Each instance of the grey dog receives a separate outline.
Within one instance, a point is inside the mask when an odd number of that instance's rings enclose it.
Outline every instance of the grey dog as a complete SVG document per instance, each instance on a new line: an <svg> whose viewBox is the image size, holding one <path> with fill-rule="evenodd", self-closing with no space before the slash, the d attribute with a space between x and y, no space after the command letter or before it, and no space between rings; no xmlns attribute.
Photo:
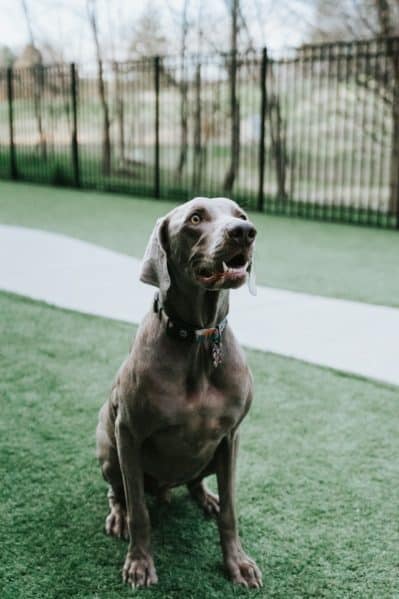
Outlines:
<svg viewBox="0 0 399 599"><path fill-rule="evenodd" d="M108 496L110 511L106 519L107 534L130 539L123 571L123 580L135 587L148 587L158 581L151 550L149 513L146 506L145 491L167 500L172 487L186 484L190 494L206 512L216 516L226 571L232 582L257 589L262 585L261 573L253 560L244 553L239 537L234 501L236 464L238 448L238 429L250 406L253 392L252 377L244 356L226 320L229 307L229 289L238 288L247 280L253 288L253 252L256 230L242 209L227 198L196 198L172 210L157 222L148 244L142 265L141 280L158 288L153 307L141 323L130 353L117 374L110 397L101 409L97 431L97 453L104 478L109 484ZM216 473L219 497L205 486L204 477Z"/></svg>

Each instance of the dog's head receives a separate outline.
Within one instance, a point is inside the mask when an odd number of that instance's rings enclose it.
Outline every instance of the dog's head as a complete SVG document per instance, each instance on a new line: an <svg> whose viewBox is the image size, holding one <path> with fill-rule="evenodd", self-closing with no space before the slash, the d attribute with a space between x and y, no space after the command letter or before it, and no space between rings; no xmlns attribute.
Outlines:
<svg viewBox="0 0 399 599"><path fill-rule="evenodd" d="M256 230L244 211L234 202L226 198L208 198L198 197L176 208L164 217L158 220L150 238L143 261L140 279L144 282L157 286L165 293L169 287L172 279L186 282L210 290L237 288L248 280L251 292L255 293L253 255Z"/></svg>

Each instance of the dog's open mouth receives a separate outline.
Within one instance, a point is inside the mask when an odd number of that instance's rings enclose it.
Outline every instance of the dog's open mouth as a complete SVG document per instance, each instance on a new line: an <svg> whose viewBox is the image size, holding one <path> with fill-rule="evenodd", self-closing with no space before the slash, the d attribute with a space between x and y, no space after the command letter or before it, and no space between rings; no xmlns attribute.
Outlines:
<svg viewBox="0 0 399 599"><path fill-rule="evenodd" d="M247 273L250 262L246 256L242 253L239 253L227 260L222 261L220 265L201 267L196 272L197 279L202 283L207 285L218 282L235 282L245 278Z"/></svg>

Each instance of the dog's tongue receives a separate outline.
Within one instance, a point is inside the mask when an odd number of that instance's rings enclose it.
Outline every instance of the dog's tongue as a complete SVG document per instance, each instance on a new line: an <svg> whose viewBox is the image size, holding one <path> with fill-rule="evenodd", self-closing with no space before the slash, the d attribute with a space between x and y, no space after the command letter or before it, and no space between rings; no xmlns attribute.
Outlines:
<svg viewBox="0 0 399 599"><path fill-rule="evenodd" d="M234 279L239 276L246 274L248 264L240 267L227 267L226 265L227 270L216 272L208 276L200 276L200 279L205 282L208 283L224 280Z"/></svg>

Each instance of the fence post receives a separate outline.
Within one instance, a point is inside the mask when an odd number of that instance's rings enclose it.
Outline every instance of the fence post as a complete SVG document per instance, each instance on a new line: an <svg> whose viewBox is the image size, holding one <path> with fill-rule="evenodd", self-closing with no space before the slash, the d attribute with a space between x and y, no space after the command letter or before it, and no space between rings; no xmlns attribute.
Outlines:
<svg viewBox="0 0 399 599"><path fill-rule="evenodd" d="M396 227L399 231L399 150L399 38L388 39L388 53L390 54L393 67L394 78L393 85L392 124L392 142L390 166L390 199L396 208Z"/></svg>
<svg viewBox="0 0 399 599"><path fill-rule="evenodd" d="M155 90L155 158L154 181L154 194L156 198L160 198L160 151L159 128L160 123L159 122L159 103L160 81L160 57L156 56L154 59Z"/></svg>
<svg viewBox="0 0 399 599"><path fill-rule="evenodd" d="M13 97L14 96L13 89L13 71L11 67L7 67L7 86L8 108L9 130L9 140L10 162L10 170L11 178L15 180L18 179L18 174L16 161L16 157L14 135Z"/></svg>
<svg viewBox="0 0 399 599"><path fill-rule="evenodd" d="M260 113L260 127L259 150L259 170L258 193L257 209L262 212L264 208L264 178L265 156L265 123L267 103L267 97L266 82L268 58L266 46L262 50L260 81L261 100Z"/></svg>
<svg viewBox="0 0 399 599"><path fill-rule="evenodd" d="M72 110L72 136L71 140L72 162L74 182L76 187L80 187L80 177L79 154L79 150L77 132L78 127L77 88L77 69L75 63L71 63L70 66L71 90Z"/></svg>

